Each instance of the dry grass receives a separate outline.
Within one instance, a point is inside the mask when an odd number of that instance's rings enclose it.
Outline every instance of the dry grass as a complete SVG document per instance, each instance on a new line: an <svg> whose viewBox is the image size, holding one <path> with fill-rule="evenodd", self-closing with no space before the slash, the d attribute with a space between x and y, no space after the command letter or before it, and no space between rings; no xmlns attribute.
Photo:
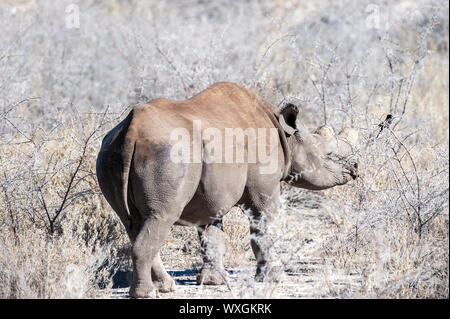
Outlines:
<svg viewBox="0 0 450 319"><path fill-rule="evenodd" d="M360 128L361 138L356 155L361 167L361 178L354 183L320 192L311 192L283 186L282 205L271 229L272 243L286 272L283 283L256 285L253 280L254 259L249 243L248 218L236 208L223 219L227 242L226 268L232 269L230 288L180 286L178 292L166 296L172 298L238 297L391 298L448 298L448 258L449 220L448 216L449 124L448 3L437 0L416 2L414 10L401 11L400 4L374 1L384 13L391 12L389 28L374 29L367 27L367 1L276 1L239 3L215 2L165 4L157 1L139 2L106 1L80 3L81 29L68 29L62 16L69 2L31 1L17 6L13 1L1 4L0 79L0 298L80 298L109 296L115 271L130 269L129 244L119 220L102 197L95 176L95 161L102 137L135 105L156 97L183 99L218 81L234 81L257 92L276 105L285 100L300 104L304 120L310 128L323 124L325 120L338 131L346 125ZM162 258L169 270L186 270L201 267L196 229L174 226L162 250ZM394 114L395 122L377 138L378 125L388 113Z"/></svg>

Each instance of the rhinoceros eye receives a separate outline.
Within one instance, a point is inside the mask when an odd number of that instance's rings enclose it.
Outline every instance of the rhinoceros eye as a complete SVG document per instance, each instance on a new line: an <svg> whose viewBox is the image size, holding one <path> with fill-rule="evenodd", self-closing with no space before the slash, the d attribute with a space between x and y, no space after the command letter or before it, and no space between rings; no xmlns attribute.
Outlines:
<svg viewBox="0 0 450 319"><path fill-rule="evenodd" d="M331 160L335 162L341 162L345 159L344 158L334 153L330 152L331 153L327 153L326 158L329 160Z"/></svg>

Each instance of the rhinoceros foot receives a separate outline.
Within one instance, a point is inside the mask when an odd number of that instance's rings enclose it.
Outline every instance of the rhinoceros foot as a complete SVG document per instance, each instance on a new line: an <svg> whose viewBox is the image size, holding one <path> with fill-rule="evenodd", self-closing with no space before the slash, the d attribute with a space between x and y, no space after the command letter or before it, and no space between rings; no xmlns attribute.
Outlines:
<svg viewBox="0 0 450 319"><path fill-rule="evenodd" d="M223 269L209 268L203 268L200 273L197 277L197 284L202 285L222 285L226 283L227 275L225 270Z"/></svg>
<svg viewBox="0 0 450 319"><path fill-rule="evenodd" d="M283 273L283 267L281 266L275 265L277 266L264 267L264 269L258 269L256 274L255 277L255 281L260 282L273 282L277 283L281 281Z"/></svg>
<svg viewBox="0 0 450 319"><path fill-rule="evenodd" d="M133 285L132 285L129 291L129 294L131 298L156 298L157 294L157 291L154 286Z"/></svg>
<svg viewBox="0 0 450 319"><path fill-rule="evenodd" d="M172 292L176 290L176 284L174 280L169 276L168 276L160 280L154 281L153 282L154 284L158 290L158 292L165 293L167 293Z"/></svg>

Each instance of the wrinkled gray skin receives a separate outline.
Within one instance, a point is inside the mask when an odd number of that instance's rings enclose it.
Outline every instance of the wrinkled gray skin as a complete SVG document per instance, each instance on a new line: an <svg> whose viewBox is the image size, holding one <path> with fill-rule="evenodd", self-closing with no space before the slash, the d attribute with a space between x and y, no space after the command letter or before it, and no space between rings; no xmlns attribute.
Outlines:
<svg viewBox="0 0 450 319"><path fill-rule="evenodd" d="M97 161L97 176L102 193L121 219L132 243L133 279L129 294L136 298L147 297L157 289L161 292L168 292L175 289L175 284L164 268L159 253L172 225L197 225L201 242L204 265L198 277L198 283L215 285L225 283L226 272L222 264L225 251L225 236L221 227L221 219L231 208L237 205L250 212L251 246L257 260L256 281L277 280L280 270L272 264L270 247L264 246L267 227L278 208L280 189L280 182L284 181L296 187L318 190L344 184L357 177L357 165L347 160L357 139L357 133L351 129L344 130L339 136L335 136L332 129L324 126L311 133L301 124L299 112L296 106L289 104L280 112L254 93L233 83L218 83L185 102L157 99L133 109L128 116L105 136ZM203 128L275 128L278 133L277 144L278 160L276 172L269 174L260 174L261 163L174 163L170 157L170 151L175 142L170 140L170 133L175 128L186 128L192 136L192 120L202 120Z"/></svg>

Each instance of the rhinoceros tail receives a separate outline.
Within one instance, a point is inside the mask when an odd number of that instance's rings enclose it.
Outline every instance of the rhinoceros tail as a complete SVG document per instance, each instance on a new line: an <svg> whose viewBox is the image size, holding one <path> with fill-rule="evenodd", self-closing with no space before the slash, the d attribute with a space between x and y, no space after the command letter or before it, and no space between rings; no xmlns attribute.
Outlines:
<svg viewBox="0 0 450 319"><path fill-rule="evenodd" d="M132 125L133 111L131 111L129 115L120 123L106 135L102 142L102 146L97 159L96 170L99 185L102 192L108 202L120 218L128 233L131 228L131 216L128 201L128 191L129 183L128 183L136 141L136 132Z"/></svg>
<svg viewBox="0 0 450 319"><path fill-rule="evenodd" d="M123 162L122 171L122 200L124 208L128 218L128 227L132 228L131 227L130 211L128 203L129 173L130 173L131 165L135 149L136 137L136 133L131 123L133 112L132 110L127 119L130 122L125 124L128 126L123 142L122 147L122 164Z"/></svg>

